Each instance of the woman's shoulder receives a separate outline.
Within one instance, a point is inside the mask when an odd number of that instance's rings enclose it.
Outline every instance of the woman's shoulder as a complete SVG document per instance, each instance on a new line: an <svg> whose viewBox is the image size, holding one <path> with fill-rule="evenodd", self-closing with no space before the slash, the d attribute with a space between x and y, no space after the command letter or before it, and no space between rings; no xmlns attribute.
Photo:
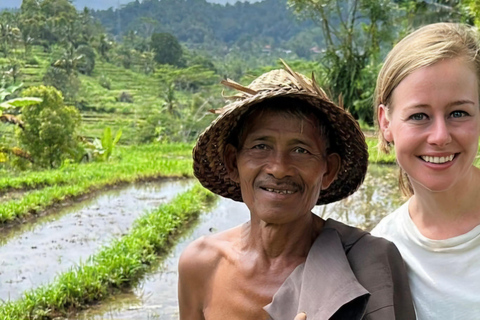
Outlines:
<svg viewBox="0 0 480 320"><path fill-rule="evenodd" d="M408 217L408 201L394 211L390 213L380 220L380 221L370 232L373 236L385 238L391 241L393 240L392 237L399 233L402 228L405 227L405 218Z"/></svg>

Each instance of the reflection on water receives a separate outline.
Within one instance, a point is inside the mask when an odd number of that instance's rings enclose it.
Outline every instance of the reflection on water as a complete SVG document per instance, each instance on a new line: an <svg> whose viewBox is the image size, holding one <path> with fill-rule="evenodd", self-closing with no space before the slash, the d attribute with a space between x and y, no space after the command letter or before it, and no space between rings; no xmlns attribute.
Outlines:
<svg viewBox="0 0 480 320"><path fill-rule="evenodd" d="M16 226L0 233L0 300L13 300L19 298L23 291L37 287L42 284L51 282L57 274L63 272L80 261L86 259L102 246L107 244L113 239L127 233L133 221L146 211L157 207L161 204L169 201L177 194L185 190L192 185L193 180L165 180L158 182L151 182L127 186L105 192L92 199L66 207L55 214L43 217L34 222Z"/></svg>
<svg viewBox="0 0 480 320"><path fill-rule="evenodd" d="M93 320L106 319L157 319L163 320L178 319L177 284L177 265L180 254L189 243L198 237L231 228L249 220L249 212L244 204L227 199L221 198L216 208L210 212L202 215L190 233L184 235L155 272L144 278L141 284L130 292L116 296L110 300L77 315L76 320L85 319ZM396 181L396 170L394 166L385 166L371 165L364 183L357 192L347 199L331 204L314 208L314 212L326 219L331 218L369 230L387 213L399 206L401 202Z"/></svg>
<svg viewBox="0 0 480 320"><path fill-rule="evenodd" d="M364 182L357 192L345 199L325 206L318 206L313 211L325 219L331 218L350 225L356 226L369 231L387 214L397 208L403 202L397 185L397 171L395 166L383 165L370 165Z"/></svg>

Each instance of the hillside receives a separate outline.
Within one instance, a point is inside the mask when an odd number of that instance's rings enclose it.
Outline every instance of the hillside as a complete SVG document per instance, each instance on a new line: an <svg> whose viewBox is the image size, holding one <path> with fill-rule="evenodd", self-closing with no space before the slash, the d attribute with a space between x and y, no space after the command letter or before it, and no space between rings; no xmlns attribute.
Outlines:
<svg viewBox="0 0 480 320"><path fill-rule="evenodd" d="M266 0L254 3L240 2L225 6L208 2L204 0L145 0L141 2L133 2L118 10L111 9L93 12L94 17L99 20L108 32L117 36L124 35L131 31L138 35L149 37L152 32L167 32L176 36L179 41L191 47L212 51L226 47L241 46L246 43L250 44L261 43L264 50L266 45L281 47L292 46L296 38L306 34L318 36L308 39L310 47L323 43L320 34L311 21L299 21L287 6L287 0Z"/></svg>
<svg viewBox="0 0 480 320"><path fill-rule="evenodd" d="M189 118L196 123L187 130L190 135L194 136L211 121L211 117L204 118L207 109L219 107L219 99L210 96L220 97L220 88L217 84L221 78L198 66L179 69L165 65L160 67L156 73L148 74L121 67L101 59L97 59L94 71L90 76L79 74L80 85L76 101L66 101L67 104L74 104L80 111L82 118L82 124L79 134L91 141L102 136L103 130L107 127L111 127L113 132L123 131L121 143L126 144L141 143L153 138L162 138L168 140L179 138L181 134L188 134L180 130L175 133L165 131L162 136L162 130L168 130L177 120L187 126ZM50 64L50 54L43 52L41 47L35 46L32 50L30 62L25 63L21 71L21 81L24 87L43 85L43 76ZM182 90L182 84L188 83L192 84L201 81L202 89L201 95L191 88ZM0 126L0 136L5 135L12 139L14 126ZM167 101L174 109L175 115L173 119L165 114ZM191 118L196 115L191 113L191 108L199 108L198 118L203 117L203 121ZM169 88L173 80L176 87ZM162 122L170 124L162 127ZM203 77L195 80L196 76Z"/></svg>

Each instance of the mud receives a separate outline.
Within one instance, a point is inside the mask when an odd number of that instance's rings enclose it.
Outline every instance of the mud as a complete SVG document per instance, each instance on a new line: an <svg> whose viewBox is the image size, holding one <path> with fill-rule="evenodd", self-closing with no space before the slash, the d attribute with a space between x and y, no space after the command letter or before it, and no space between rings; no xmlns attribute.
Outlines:
<svg viewBox="0 0 480 320"><path fill-rule="evenodd" d="M72 266L86 260L102 246L107 245L110 241L127 233L134 220L147 211L155 208L164 203L169 201L177 194L186 190L194 181L184 179L182 180L166 180L158 182L148 182L126 186L99 193L85 201L71 204L59 210L54 214L44 216L29 223L21 224L3 229L0 235L0 300L16 299L20 297L23 291L34 288L52 281L56 275L67 270Z"/></svg>

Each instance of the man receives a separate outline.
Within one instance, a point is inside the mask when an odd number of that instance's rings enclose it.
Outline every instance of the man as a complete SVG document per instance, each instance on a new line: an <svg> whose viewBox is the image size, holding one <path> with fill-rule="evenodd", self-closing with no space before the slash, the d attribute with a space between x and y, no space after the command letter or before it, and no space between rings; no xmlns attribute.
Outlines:
<svg viewBox="0 0 480 320"><path fill-rule="evenodd" d="M303 311L309 319L415 319L410 293L402 259L394 245L384 239L372 237L367 233L332 220L325 221L310 211L317 204L324 204L339 200L353 193L363 181L367 167L368 154L364 137L355 120L345 110L334 105L314 81L294 72L285 64L286 70L275 70L258 77L248 88L228 80L223 83L242 92L236 101L219 110L221 114L199 138L193 152L195 175L205 187L218 194L246 204L251 214L250 221L233 229L199 239L190 244L182 254L179 264L179 297L180 319L285 319L292 320Z"/></svg>

